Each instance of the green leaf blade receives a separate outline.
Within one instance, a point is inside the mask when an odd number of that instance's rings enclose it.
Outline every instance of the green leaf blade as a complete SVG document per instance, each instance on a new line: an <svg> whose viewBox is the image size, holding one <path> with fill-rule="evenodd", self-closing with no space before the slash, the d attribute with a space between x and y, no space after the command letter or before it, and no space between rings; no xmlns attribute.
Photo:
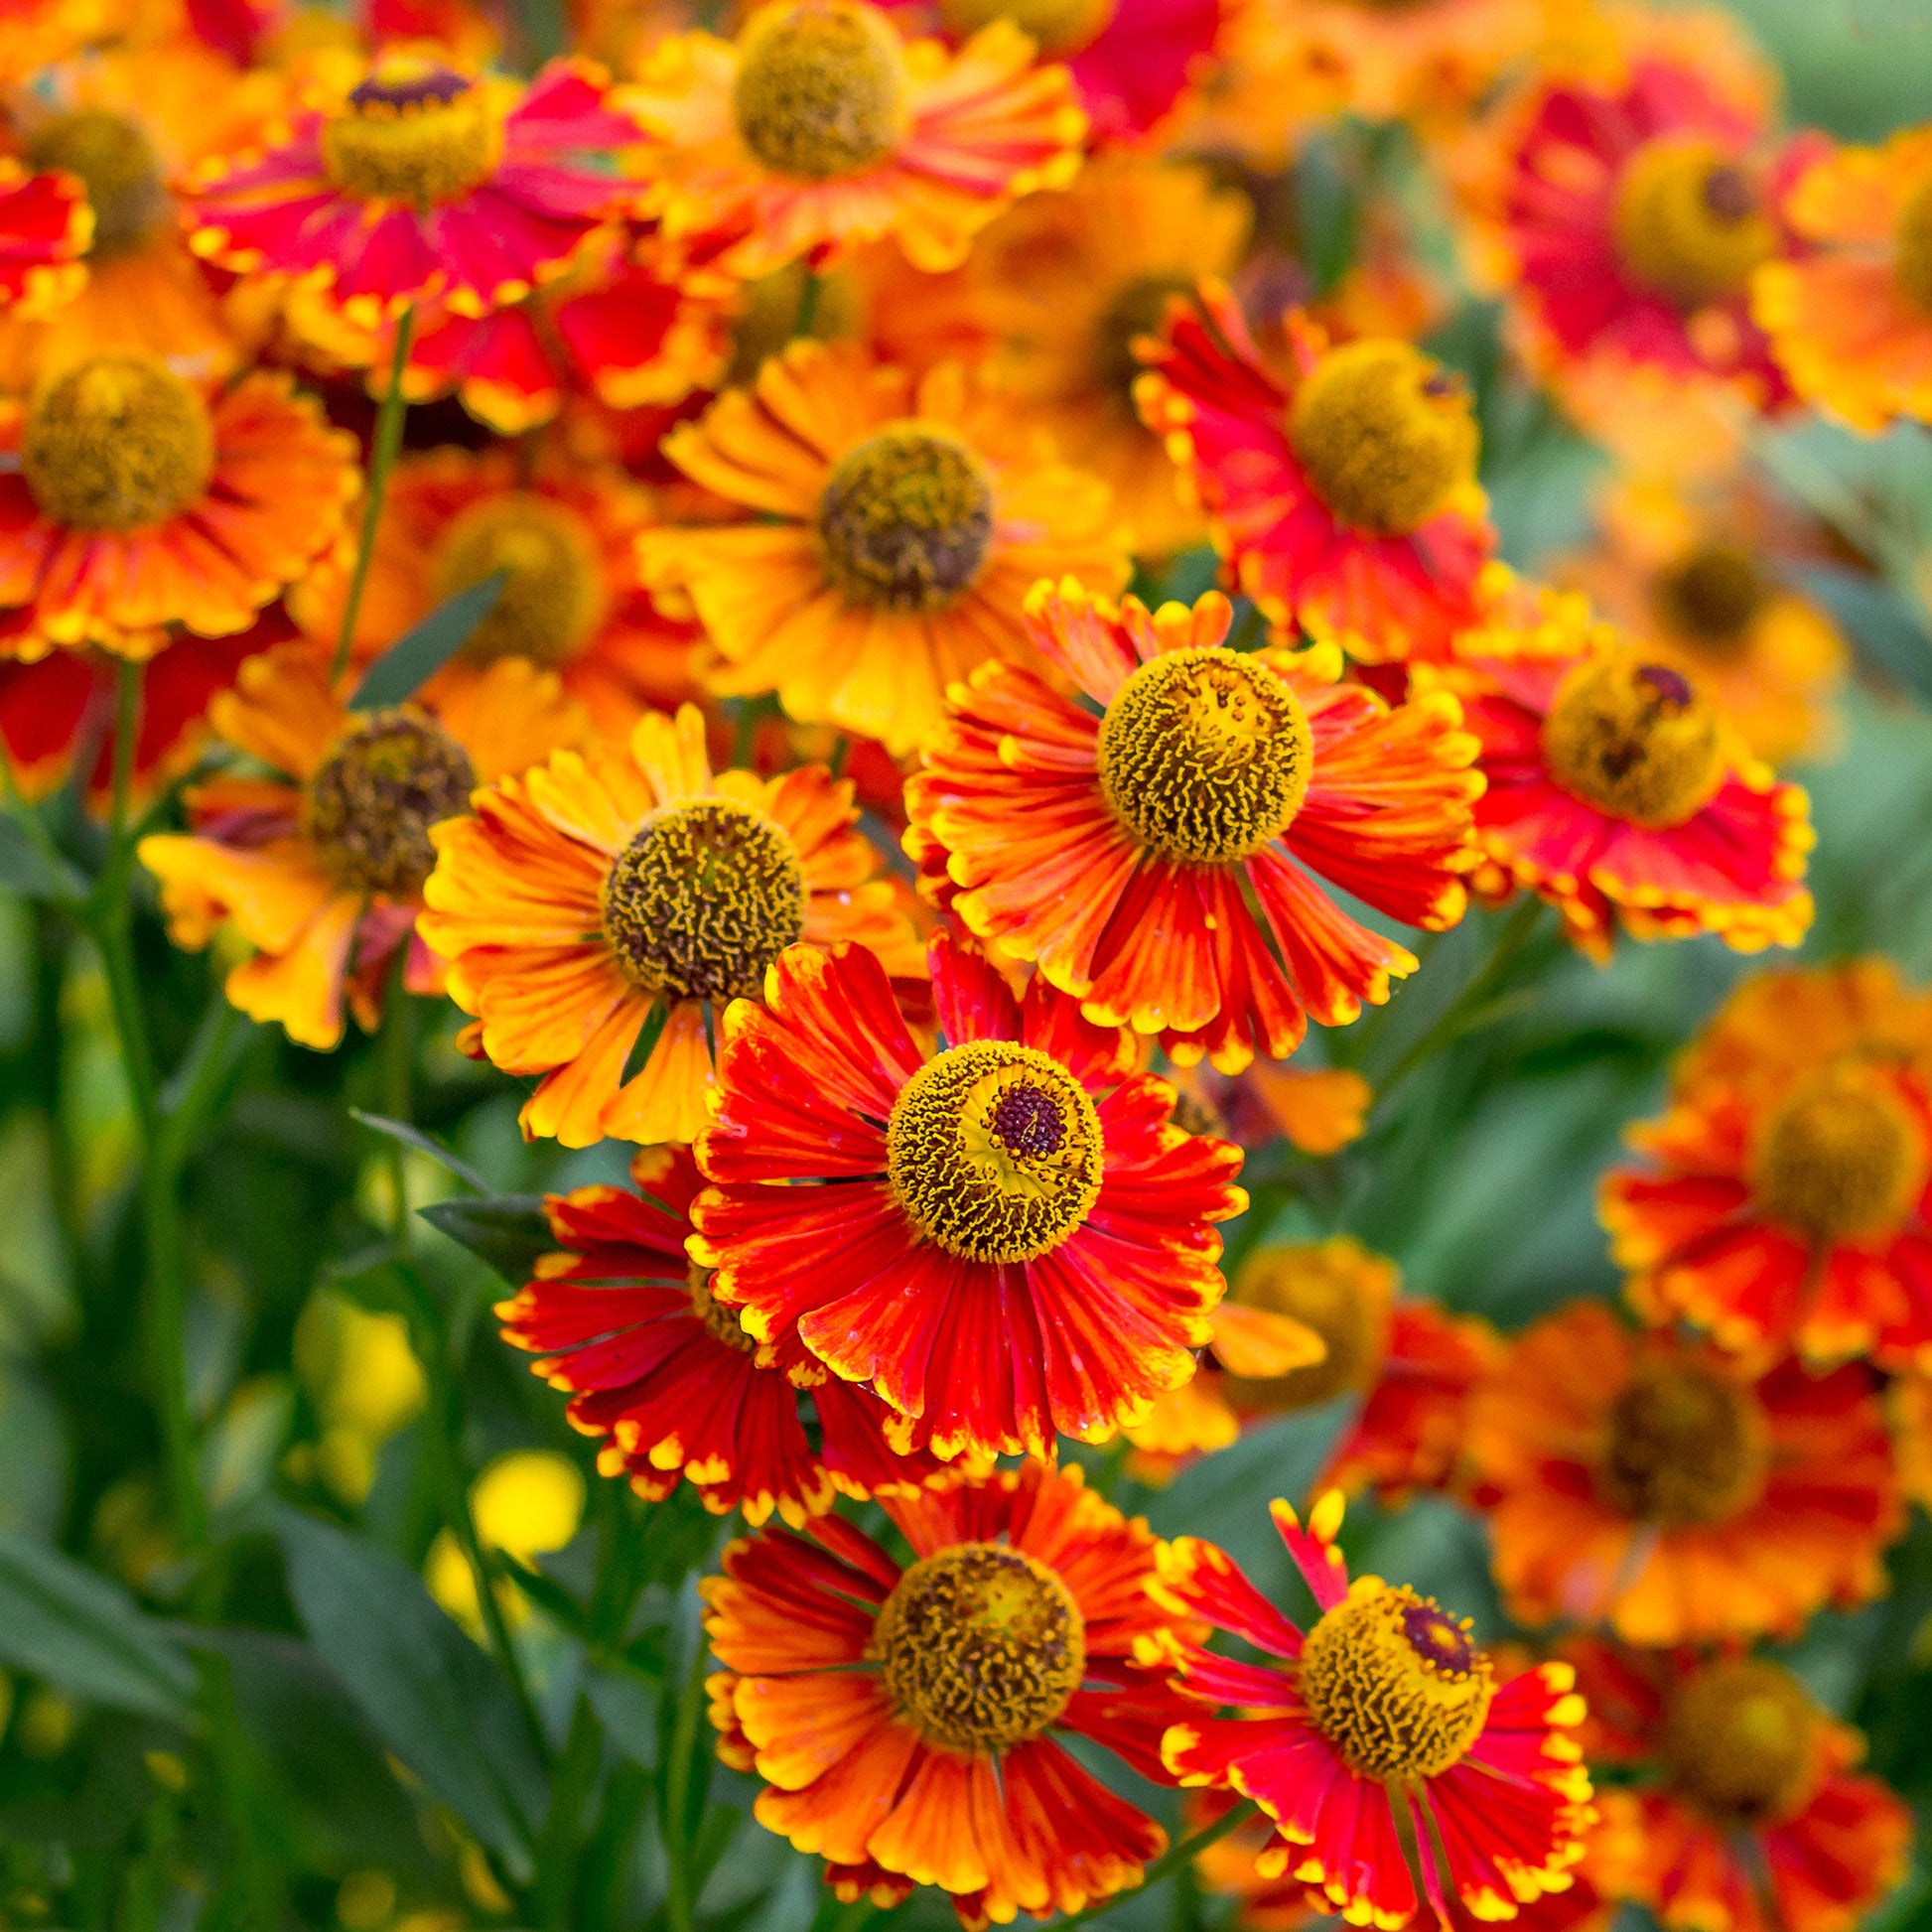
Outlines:
<svg viewBox="0 0 1932 1932"><path fill-rule="evenodd" d="M369 668L350 699L351 709L362 710L398 705L409 698L467 644L494 607L508 579L507 571L497 571L478 584L450 598L398 639Z"/></svg>

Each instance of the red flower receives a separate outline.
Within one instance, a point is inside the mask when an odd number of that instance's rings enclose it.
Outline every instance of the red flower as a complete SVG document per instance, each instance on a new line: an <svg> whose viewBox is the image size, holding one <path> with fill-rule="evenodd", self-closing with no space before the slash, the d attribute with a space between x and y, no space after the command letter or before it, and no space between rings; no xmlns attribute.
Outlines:
<svg viewBox="0 0 1932 1932"><path fill-rule="evenodd" d="M30 174L12 159L0 159L0 308L31 316L48 315L73 296L84 283L87 271L83 261L93 229L93 217L80 183L67 172Z"/></svg>

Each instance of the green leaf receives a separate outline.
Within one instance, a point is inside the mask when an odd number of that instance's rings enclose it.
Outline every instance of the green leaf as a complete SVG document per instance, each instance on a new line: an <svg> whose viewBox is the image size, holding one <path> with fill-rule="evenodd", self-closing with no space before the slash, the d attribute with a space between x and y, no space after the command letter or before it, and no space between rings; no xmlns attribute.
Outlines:
<svg viewBox="0 0 1932 1932"><path fill-rule="evenodd" d="M54 1549L12 1531L0 1530L0 1662L37 1675L83 1701L192 1725L196 1671L161 1624L145 1615L125 1589Z"/></svg>
<svg viewBox="0 0 1932 1932"><path fill-rule="evenodd" d="M515 1585L532 1604L571 1634L586 1642L591 1638L589 1618L584 1606L557 1582L546 1574L502 1552L492 1554L492 1566Z"/></svg>
<svg viewBox="0 0 1932 1932"><path fill-rule="evenodd" d="M409 698L466 644L492 610L509 576L501 569L480 583L453 596L398 639L368 670L350 700L351 709L366 709L395 705Z"/></svg>
<svg viewBox="0 0 1932 1932"><path fill-rule="evenodd" d="M524 1870L545 1806L547 1778L498 1667L431 1599L417 1575L392 1554L306 1513L281 1506L274 1519L287 1563L290 1591L313 1644L389 1749L475 1832L479 1840Z"/></svg>
<svg viewBox="0 0 1932 1932"><path fill-rule="evenodd" d="M626 1757L648 1769L657 1767L662 1709L662 1687L639 1673L592 1666L585 1674L584 1691L608 1734Z"/></svg>
<svg viewBox="0 0 1932 1932"><path fill-rule="evenodd" d="M410 1124L356 1108L348 1108L349 1115L359 1123L430 1157L477 1194L489 1194L489 1184L484 1177L448 1149Z"/></svg>
<svg viewBox="0 0 1932 1932"><path fill-rule="evenodd" d="M88 897L89 881L70 863L48 844L37 841L18 817L0 814L0 886L24 897L77 906Z"/></svg>
<svg viewBox="0 0 1932 1932"><path fill-rule="evenodd" d="M474 1253L511 1285L519 1287L531 1278L537 1258L558 1248L538 1195L509 1195L478 1200L457 1199L431 1204L417 1210L421 1218Z"/></svg>

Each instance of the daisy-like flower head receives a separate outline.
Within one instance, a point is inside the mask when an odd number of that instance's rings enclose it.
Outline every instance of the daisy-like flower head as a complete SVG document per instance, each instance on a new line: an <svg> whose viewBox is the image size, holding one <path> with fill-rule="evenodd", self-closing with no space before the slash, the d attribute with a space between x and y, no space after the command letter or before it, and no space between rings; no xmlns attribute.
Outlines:
<svg viewBox="0 0 1932 1932"><path fill-rule="evenodd" d="M1737 488L1714 498L1664 483L1631 482L1608 493L1601 507L1601 548L1570 560L1556 573L1563 584L1584 592L1608 621L1660 662L1676 665L1704 683L1752 757L1777 766L1817 750L1832 737L1831 699L1843 678L1849 653L1830 616L1766 565L1765 553L1776 537L1766 507Z"/></svg>
<svg viewBox="0 0 1932 1932"><path fill-rule="evenodd" d="M851 784L812 764L766 779L746 770L711 771L702 713L687 704L672 718L646 713L625 743L566 752L476 796L476 814L440 830L422 935L449 963L449 992L478 1022L475 1044L499 1069L541 1079L519 1114L524 1133L583 1147L609 1136L647 1143L691 1140L703 1124L712 1069L711 1029L728 1002L755 1000L786 946L856 939L875 949L894 972L916 977L921 963L911 929L857 823Z"/></svg>
<svg viewBox="0 0 1932 1932"><path fill-rule="evenodd" d="M1214 1317L1214 1338L1193 1381L1160 1400L1148 1420L1124 1431L1137 1449L1136 1467L1163 1475L1181 1459L1225 1447L1248 1429L1350 1395L1360 1406L1338 1438L1318 1486L1351 1494L1370 1487L1385 1502L1399 1503L1418 1490L1446 1489L1457 1473L1468 1394L1493 1361L1498 1343L1482 1321L1452 1316L1432 1301L1398 1299L1399 1275L1394 1265L1343 1235L1319 1243L1267 1245L1244 1260ZM1324 1350L1318 1359L1282 1369L1265 1357L1274 1325L1315 1335Z"/></svg>
<svg viewBox="0 0 1932 1932"><path fill-rule="evenodd" d="M1524 1622L1602 1621L1630 1642L1657 1644L1795 1631L1816 1608L1866 1600L1885 1587L1880 1550L1902 1528L1902 1512L1883 1418L1868 1371L1849 1366L1819 1379L1790 1357L1761 1372L1665 1332L1633 1336L1605 1306L1585 1303L1544 1318L1515 1342L1470 1400L1466 1449L1489 1510L1494 1570L1512 1614Z"/></svg>
<svg viewBox="0 0 1932 1932"><path fill-rule="evenodd" d="M1010 18L995 19L954 54L935 41L904 42L892 16L865 0L777 0L754 12L734 43L700 33L672 37L649 57L624 103L662 144L651 158L653 186L646 205L672 238L722 233L732 238L720 265L747 278L890 233L915 267L935 273L958 265L977 231L1022 194L1065 184L1077 170L1086 123L1065 68L1034 64L1035 43Z"/></svg>
<svg viewBox="0 0 1932 1932"><path fill-rule="evenodd" d="M737 694L770 691L799 723L825 723L881 740L896 757L911 752L940 718L945 688L989 658L1027 655L1024 604L1038 579L1068 575L1103 595L1120 591L1131 573L1125 533L1112 527L1105 484L1060 463L1015 403L985 393L957 364L943 364L916 382L854 345L798 343L764 364L752 388L726 392L699 423L681 425L664 440L664 455L694 482L762 518L717 528L660 530L643 539L646 585L685 596L725 662L714 684Z"/></svg>
<svg viewBox="0 0 1932 1932"><path fill-rule="evenodd" d="M338 537L358 480L351 439L328 427L319 408L279 373L258 372L211 396L143 352L103 350L43 380L27 403L0 406L0 445L14 460L0 480L0 630L13 654L32 657L53 646L94 642L125 655L146 656L158 647L170 622L206 637L239 633Z"/></svg>
<svg viewBox="0 0 1932 1932"><path fill-rule="evenodd" d="M69 306L86 281L84 261L94 222L83 188L65 173L30 173L14 160L0 158L0 310L39 318Z"/></svg>
<svg viewBox="0 0 1932 1932"><path fill-rule="evenodd" d="M1194 1718L1168 1730L1161 1755L1182 1784L1232 1789L1256 1801L1277 1830L1258 1866L1270 1878L1292 1870L1315 1910L1394 1932L1419 1914L1422 1895L1446 1926L1454 1900L1480 1920L1510 1918L1548 1893L1565 1890L1591 1818L1589 1781L1572 1730L1585 1715L1569 1666L1549 1662L1499 1685L1491 1661L1473 1642L1468 1624L1408 1587L1365 1576L1351 1583L1334 1540L1343 1513L1340 1492L1326 1491L1304 1529L1286 1502L1271 1505L1278 1530L1322 1614L1306 1633L1264 1597L1218 1547L1185 1537L1163 1552L1161 1596L1255 1646L1266 1662L1236 1661L1173 1639L1183 1688L1208 1705L1236 1707L1239 1716Z"/></svg>
<svg viewBox="0 0 1932 1932"><path fill-rule="evenodd" d="M755 1526L776 1511L794 1526L831 1508L836 1498L912 1491L943 1466L927 1455L898 1455L888 1444L883 1425L888 1412L876 1397L830 1377L794 1340L786 1351L762 1350L710 1293L707 1272L687 1260L688 1209L702 1182L687 1149L642 1150L632 1162L633 1188L597 1184L545 1199L546 1213L562 1251L540 1258L534 1279L496 1309L507 1341L541 1356L533 1371L570 1396L571 1425L602 1440L598 1463L606 1475L625 1475L639 1496L658 1501L689 1480L715 1514L740 1507Z"/></svg>
<svg viewBox="0 0 1932 1932"><path fill-rule="evenodd" d="M1172 1057L1239 1071L1258 1048L1277 1059L1295 1051L1311 1015L1326 1026L1348 1024L1417 964L1407 949L1357 923L1321 890L1316 874L1393 918L1438 929L1454 924L1465 908L1476 748L1446 692L1393 709L1362 685L1342 683L1336 647L1239 654L1225 646L1232 607L1219 592L1151 614L1132 597L1118 608L1069 584L1037 586L1027 602L1031 635L1044 658L1088 703L1083 707L1026 667L990 663L949 694L947 720L907 787L908 852L920 862L928 893L1003 953L1033 961L1094 1021L1161 1035Z"/></svg>
<svg viewBox="0 0 1932 1932"><path fill-rule="evenodd" d="M513 450L498 448L476 454L444 448L402 462L389 480L351 649L364 660L450 598L501 572L507 574L494 606L431 688L438 692L472 681L507 655L557 670L567 691L584 703L601 734L616 738L628 730L648 704L671 705L692 695L693 625L661 614L640 585L636 541L651 520L651 497L620 471L579 462L549 461L524 478ZM334 643L354 558L351 538L295 589L291 611L310 635Z"/></svg>
<svg viewBox="0 0 1932 1932"><path fill-rule="evenodd" d="M987 232L971 258L974 306L994 339L990 366L999 386L1032 406L1065 455L1108 483L1142 555L1168 556L1201 540L1205 526L1198 506L1182 501L1174 466L1137 413L1133 389L1142 370L1132 345L1160 333L1170 299L1190 291L1199 278L1231 275L1245 251L1253 210L1238 190L1215 187L1202 169L1119 155L1090 165L1064 194L1030 198Z"/></svg>
<svg viewBox="0 0 1932 1932"><path fill-rule="evenodd" d="M327 1050L343 1037L345 1002L365 1031L374 1031L397 947L408 947L402 982L410 992L439 992L439 968L415 932L432 859L431 827L465 812L475 785L523 766L584 734L585 721L550 674L513 659L433 710L418 704L365 713L348 712L330 683L320 654L294 642L253 657L241 667L236 690L216 698L210 716L220 738L268 766L272 776L222 775L193 789L186 798L192 834L149 836L138 855L160 881L162 905L175 943L198 950L227 923L250 953L226 978L226 997L253 1020L279 1024L298 1043Z"/></svg>
<svg viewBox="0 0 1932 1932"><path fill-rule="evenodd" d="M1297 321L1290 332L1298 370L1291 390L1266 366L1229 292L1206 281L1198 288L1199 313L1178 312L1136 389L1139 405L1211 515L1215 541L1245 592L1279 624L1293 623L1369 661L1446 655L1455 631L1475 620L1477 584L1495 541L1474 475L1478 436L1466 385L1406 342L1370 339L1326 348L1314 329Z"/></svg>
<svg viewBox="0 0 1932 1932"><path fill-rule="evenodd" d="M716 1270L712 1290L762 1343L793 1332L840 1378L870 1385L906 1419L897 1440L928 1444L939 1454L1048 1450L1056 1433L1104 1442L1160 1393L1187 1381L1223 1291L1215 1223L1243 1210L1239 1150L1169 1124L1175 1090L1135 1068L1130 1036L1081 1019L1077 1007L1036 977L1019 1002L985 958L939 937L929 953L943 1047L929 1054L913 1037L878 960L859 947L789 950L774 967L764 1007L740 1002L725 1015L713 1121L696 1150L712 1188L695 1203L693 1257Z"/></svg>
<svg viewBox="0 0 1932 1932"><path fill-rule="evenodd" d="M1932 1362L1932 995L1903 990L1887 963L1869 960L1833 968L1762 975L1741 985L1679 1069L1669 1111L1629 1135L1646 1166L1612 1173L1603 1188L1602 1213L1637 1307L1652 1319L1689 1318L1732 1350L1796 1349L1815 1363L1873 1353L1891 1367Z"/></svg>
<svg viewBox="0 0 1932 1932"><path fill-rule="evenodd" d="M1643 940L1713 932L1740 952L1797 943L1810 924L1814 903L1803 883L1812 837L1807 794L1747 757L1702 681L1592 620L1585 600L1512 583L1498 598L1484 626L1461 637L1458 665L1419 667L1420 688L1444 686L1460 694L1465 725L1479 739L1486 788L1474 809L1484 860L1470 883L1486 898L1530 889L1558 907L1572 940L1595 957L1607 957L1617 928Z"/></svg>
<svg viewBox="0 0 1932 1932"><path fill-rule="evenodd" d="M640 139L636 125L606 102L605 75L590 64L565 61L548 66L529 85L466 73L416 53L381 53L355 79L342 72L253 151L204 163L188 187L195 252L236 272L280 276L318 289L364 327L432 294L458 314L483 315L562 273L598 227L633 205L637 190L607 164Z"/></svg>
<svg viewBox="0 0 1932 1932"><path fill-rule="evenodd" d="M1160 1667L1144 1666L1178 1620L1151 1594L1160 1542L1083 1485L1080 1469L1028 1465L881 1504L909 1553L900 1559L835 1515L807 1524L809 1540L771 1528L728 1547L720 1576L701 1585L712 1648L725 1669L708 1681L721 1758L765 1780L754 1810L760 1824L821 1859L840 1898L897 1902L919 1883L946 1890L968 1928L1076 1910L1134 1884L1168 1842L1162 1828L1095 1778L1057 1740L1068 1733L1089 1739L1162 1783L1158 1738L1184 1707Z"/></svg>
<svg viewBox="0 0 1932 1932"><path fill-rule="evenodd" d="M1847 147L1825 152L1799 174L1782 204L1782 214L1807 247L1796 259L1767 263L1756 272L1753 313L1770 338L1773 352L1799 396L1862 430L1874 433L1899 416L1932 422L1932 127L1897 132L1882 148Z"/></svg>
<svg viewBox="0 0 1932 1932"><path fill-rule="evenodd" d="M1819 1708L1799 1681L1780 1665L1750 1656L1632 1652L1598 1641L1568 1646L1590 1709L1587 1742L1592 1762L1633 1784L1604 1790L1600 1801L1623 1846L1620 1892L1651 1909L1671 1932L1849 1932L1899 1883L1906 1869L1912 1832L1909 1810L1880 1780L1855 1771L1864 1740Z"/></svg>

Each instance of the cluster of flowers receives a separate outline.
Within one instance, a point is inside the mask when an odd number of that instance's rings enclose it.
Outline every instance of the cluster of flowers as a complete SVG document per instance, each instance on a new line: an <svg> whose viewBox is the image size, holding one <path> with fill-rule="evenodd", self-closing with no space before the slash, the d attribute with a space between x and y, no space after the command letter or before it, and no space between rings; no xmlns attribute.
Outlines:
<svg viewBox="0 0 1932 1932"><path fill-rule="evenodd" d="M1360 1129L1358 1079L1284 1065L1313 1023L1345 1028L1419 962L1382 924L1442 931L1477 900L1548 902L1581 949L1711 934L1740 952L1797 943L1809 925L1807 798L1774 768L1820 744L1843 646L1764 558L1803 545L1743 467L1761 427L1810 406L1864 429L1932 411L1932 132L1867 151L1777 135L1766 71L1721 18L1611 6L1550 31L1535 0L770 0L721 37L661 6L573 8L574 55L548 62L463 0L375 0L356 18L227 0L166 25L99 0L23 0L1 20L0 740L24 795L72 779L186 809L139 845L177 944L221 947L232 1004L323 1051L408 993L453 999L465 1051L527 1083L526 1136L638 1143L633 1182L553 1197L554 1252L500 1313L616 1476L654 1499L687 1482L752 1526L707 1587L721 1755L763 1781L756 1812L853 1900L943 1887L967 1924L1078 1908L1138 1881L1166 1836L1052 1739L1072 1730L1237 1827L1205 1859L1251 1919L1599 1921L1626 1898L1698 1932L1841 1932L1903 1868L1904 1809L1853 1766L1858 1740L1750 1645L1874 1592L1924 1448L1932 1338L1932 1006L1874 964L1749 981L1679 1068L1669 1111L1604 1196L1629 1310L1578 1304L1512 1340L1399 1294L1394 1268L1349 1241L1259 1249L1228 1288L1217 1225L1245 1209L1233 1121L1325 1154ZM1401 127L1524 363L1621 462L1598 547L1543 584L1498 561L1469 383L1415 345L1444 308L1443 276L1392 226L1321 289L1272 229L1287 157L1343 113ZM1057 1443L1125 1441L1148 1477L1343 1390L1363 1403L1309 1519L1277 1518L1318 1613L1303 1631L1210 1544L1159 1541L1056 1460ZM1510 1614L1583 1632L1509 1661L1428 1597L1342 1566L1340 1491L1449 1491L1486 1513ZM394 643L467 599L473 621L401 702L357 698ZM1209 542L1227 588L1152 608L1127 590ZM841 1498L880 1502L901 1555L839 1514ZM141 706L120 761L105 747L117 687Z"/></svg>

